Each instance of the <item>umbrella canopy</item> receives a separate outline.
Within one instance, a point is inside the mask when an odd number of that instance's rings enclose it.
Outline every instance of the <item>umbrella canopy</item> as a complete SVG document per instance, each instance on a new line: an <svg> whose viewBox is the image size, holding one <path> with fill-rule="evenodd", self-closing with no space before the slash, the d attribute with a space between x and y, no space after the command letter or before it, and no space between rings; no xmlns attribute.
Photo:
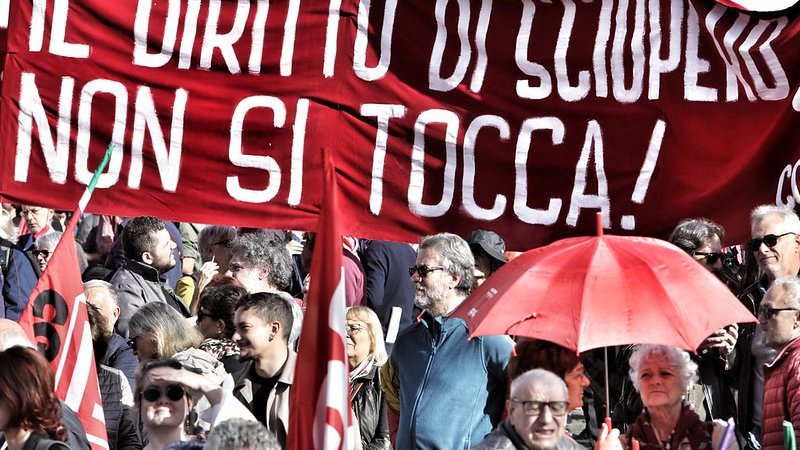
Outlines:
<svg viewBox="0 0 800 450"><path fill-rule="evenodd" d="M466 320L472 336L503 334L541 338L580 352L599 347L643 343L671 345L693 352L713 331L733 323L758 321L716 277L683 251L667 242L651 238L602 235L595 237L568 238L522 254L498 270L450 315Z"/></svg>

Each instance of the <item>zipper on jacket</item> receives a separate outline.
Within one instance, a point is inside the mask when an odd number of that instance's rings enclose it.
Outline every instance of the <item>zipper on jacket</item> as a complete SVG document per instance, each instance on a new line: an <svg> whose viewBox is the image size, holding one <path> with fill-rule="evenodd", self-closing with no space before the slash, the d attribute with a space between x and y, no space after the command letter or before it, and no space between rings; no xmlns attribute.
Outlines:
<svg viewBox="0 0 800 450"><path fill-rule="evenodd" d="M425 389L434 357L435 357L437 348L441 340L441 328L440 330L438 343L428 331L426 333L431 342L431 353L428 359L422 381L421 385L417 393L414 404L412 408L411 415L412 423L411 421L410 439L412 448L416 448L415 442L417 417L416 416L416 412L423 393Z"/></svg>

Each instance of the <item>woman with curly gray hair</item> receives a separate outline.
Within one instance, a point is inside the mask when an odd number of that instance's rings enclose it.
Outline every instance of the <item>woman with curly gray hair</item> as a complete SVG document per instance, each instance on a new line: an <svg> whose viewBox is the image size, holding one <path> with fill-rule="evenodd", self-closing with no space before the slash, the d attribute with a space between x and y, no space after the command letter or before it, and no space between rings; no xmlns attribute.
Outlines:
<svg viewBox="0 0 800 450"><path fill-rule="evenodd" d="M686 401L684 396L693 383L697 381L697 366L690 358L687 352L673 347L660 345L640 345L633 352L630 358L630 377L641 398L645 408L627 433L627 443L630 450L634 439L639 442L641 450L710 450L717 449L725 428L725 423L719 420L712 422L703 422ZM739 450L733 438L730 445L724 450Z"/></svg>

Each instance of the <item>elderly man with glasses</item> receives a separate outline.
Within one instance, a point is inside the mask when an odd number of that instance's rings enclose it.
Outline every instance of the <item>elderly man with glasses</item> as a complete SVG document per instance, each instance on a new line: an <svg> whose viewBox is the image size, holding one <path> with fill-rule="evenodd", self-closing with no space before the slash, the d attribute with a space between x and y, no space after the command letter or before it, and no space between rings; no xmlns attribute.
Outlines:
<svg viewBox="0 0 800 450"><path fill-rule="evenodd" d="M507 418L491 433L472 450L586 450L565 433L568 409L568 389L563 379L553 373L543 369L533 369L512 380L510 391L510 397L506 402ZM595 450L622 450L618 429L608 433L604 428L596 445Z"/></svg>
<svg viewBox="0 0 800 450"><path fill-rule="evenodd" d="M511 340L506 336L485 336L469 340L464 320L448 317L449 313L467 297L473 285L474 259L467 242L453 234L443 233L424 238L420 244L415 266L408 269L415 287L415 304L425 311L418 322L408 327L398 336L392 355L391 364L399 377L400 415L396 448L407 449L468 449L477 444L500 422L507 379L506 369L512 346Z"/></svg>
<svg viewBox="0 0 800 450"><path fill-rule="evenodd" d="M794 426L795 439L800 439L800 280L796 276L777 278L767 292L759 308L759 319L764 329L765 344L778 352L774 360L766 365L762 417L762 441L764 450L781 450L784 446L784 434L782 425L784 420L791 421Z"/></svg>
<svg viewBox="0 0 800 450"><path fill-rule="evenodd" d="M757 264L763 276L758 283L759 297L780 277L796 277L800 271L800 219L792 209L773 205L763 205L754 209L751 214L751 239L745 247ZM761 448L762 414L762 402L764 395L764 365L774 360L777 355L777 351L765 343L765 330L763 324L748 324L741 327L737 351L739 370L738 403L738 428L747 439L750 447L757 449ZM750 305L754 313L759 310L760 298L757 304Z"/></svg>

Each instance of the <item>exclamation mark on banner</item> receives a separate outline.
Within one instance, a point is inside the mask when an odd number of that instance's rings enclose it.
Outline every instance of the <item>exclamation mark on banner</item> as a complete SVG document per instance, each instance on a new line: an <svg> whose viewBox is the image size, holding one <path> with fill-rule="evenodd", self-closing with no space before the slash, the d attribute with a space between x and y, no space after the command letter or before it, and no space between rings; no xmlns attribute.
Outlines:
<svg viewBox="0 0 800 450"><path fill-rule="evenodd" d="M633 202L639 204L643 203L658 159L665 131L665 122L659 118L654 127L644 162L636 182L636 185L631 198ZM626 230L634 230L636 226L635 216L631 215L623 215L621 219L621 227Z"/></svg>

